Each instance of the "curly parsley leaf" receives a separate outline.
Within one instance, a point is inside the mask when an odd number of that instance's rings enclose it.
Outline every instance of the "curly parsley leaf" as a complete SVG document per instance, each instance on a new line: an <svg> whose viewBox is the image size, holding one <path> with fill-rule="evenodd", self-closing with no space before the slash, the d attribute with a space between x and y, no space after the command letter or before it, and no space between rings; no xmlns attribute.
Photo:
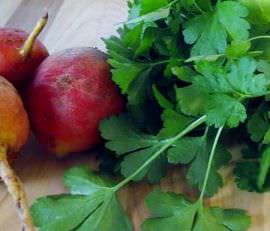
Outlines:
<svg viewBox="0 0 270 231"><path fill-rule="evenodd" d="M143 231L151 231L158 230L162 231L176 229L198 231L202 230L243 231L247 230L250 225L250 220L245 211L237 209L223 209L215 207L206 208L202 207L199 202L193 203L185 198L183 195L170 192L166 193L159 190L155 190L146 197L146 204L152 213L154 217L148 219L143 223L142 228Z"/></svg>
<svg viewBox="0 0 270 231"><path fill-rule="evenodd" d="M191 186L197 186L201 190L203 186L205 175L209 160L209 156L212 143L210 138L205 135L201 137L186 137L176 142L173 147L168 150L168 160L170 163L177 164L179 163L184 164L190 164L190 166L187 174L187 178ZM221 176L217 170L223 166L227 165L231 158L231 155L220 145L218 145L216 154L214 158L211 170L205 192L206 196L213 196L223 184L223 181Z"/></svg>
<svg viewBox="0 0 270 231"><path fill-rule="evenodd" d="M223 53L225 52L229 37L233 40L244 40L248 39L249 35L249 31L250 27L248 22L244 19L248 14L248 10L244 6L237 2L232 1L228 1L222 2L219 1L216 6L214 12L208 12L190 19L185 22L183 34L184 34L185 42L188 44L194 44L194 45L191 51L191 56L204 55L209 55Z"/></svg>
<svg viewBox="0 0 270 231"><path fill-rule="evenodd" d="M90 230L97 231L101 230L124 231L132 231L132 226L127 216L119 203L114 191L112 189L113 181L106 177L97 176L87 168L81 167L72 168L72 169L65 174L65 185L70 188L70 194L65 194L54 196L49 196L38 199L33 205L31 209L35 225L42 231L49 231L58 230L67 231L76 229L81 231Z"/></svg>

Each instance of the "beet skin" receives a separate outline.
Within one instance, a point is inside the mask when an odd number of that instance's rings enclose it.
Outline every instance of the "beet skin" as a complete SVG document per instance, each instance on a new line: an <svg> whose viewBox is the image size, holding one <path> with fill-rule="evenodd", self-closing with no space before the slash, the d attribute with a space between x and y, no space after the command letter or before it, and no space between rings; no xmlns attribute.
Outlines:
<svg viewBox="0 0 270 231"><path fill-rule="evenodd" d="M44 59L48 56L48 52L46 48L42 44L40 41L36 40L33 47L31 51L27 57L23 57L20 53L20 51L29 35L29 34L23 31L15 29L9 28L0 28L0 75L3 76L17 87L23 85L29 81L33 75L35 70Z"/></svg>
<svg viewBox="0 0 270 231"><path fill-rule="evenodd" d="M38 68L33 81L29 89L29 93L27 102L30 118L34 132L39 141L49 149L53 153L60 156L75 152L83 151L94 147L101 141L98 129L99 124L101 120L114 114L120 113L124 107L124 101L117 88L111 79L110 65L108 65L106 55L96 49L90 48L74 48L59 52L48 57Z"/></svg>

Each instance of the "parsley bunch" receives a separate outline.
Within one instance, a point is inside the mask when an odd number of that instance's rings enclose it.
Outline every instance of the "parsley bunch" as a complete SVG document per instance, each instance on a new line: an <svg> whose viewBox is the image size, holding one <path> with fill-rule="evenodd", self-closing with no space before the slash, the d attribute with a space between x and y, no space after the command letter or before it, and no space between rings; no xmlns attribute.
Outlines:
<svg viewBox="0 0 270 231"><path fill-rule="evenodd" d="M146 199L146 204L154 215L142 224L142 231L166 230L173 229L187 231L215 230L220 231L236 231L247 230L250 224L250 219L244 210L207 207L203 204L205 196L212 197L223 185L223 179L219 171L222 166L233 165L237 184L243 190L262 192L270 190L270 115L269 111L270 59L270 17L270 2L262 0L154 0L136 0L129 3L129 18L119 30L119 35L104 40L107 46L114 81L127 98L127 110L124 114L106 119L100 125L101 136L105 139L106 154L102 158L101 169L108 168L108 159L113 165L109 163L109 169L124 176L121 181L115 182L107 177L98 176L86 168L73 168L65 174L65 185L70 188L70 194L40 198L32 207L35 224L43 231L60 230L127 231L132 230L132 224L117 200L117 192L131 181L147 180L151 183L158 183L166 174L169 165L189 165L186 177L191 187L196 187L200 192L198 199L192 202L183 195L155 190ZM231 160L233 155L223 145L232 135L243 145L243 158Z"/></svg>

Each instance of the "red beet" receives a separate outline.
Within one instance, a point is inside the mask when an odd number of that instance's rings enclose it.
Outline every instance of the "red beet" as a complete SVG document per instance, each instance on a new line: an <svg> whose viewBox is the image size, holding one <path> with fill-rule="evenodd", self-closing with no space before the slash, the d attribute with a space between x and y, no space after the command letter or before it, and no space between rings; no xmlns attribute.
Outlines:
<svg viewBox="0 0 270 231"><path fill-rule="evenodd" d="M47 14L45 17L41 18L33 31L30 35L23 31L15 29L9 28L0 28L0 75L4 76L7 79L17 87L18 87L28 82L32 77L35 70L44 59L48 56L48 52L44 45L39 41L35 39L41 31L45 25L47 21Z"/></svg>
<svg viewBox="0 0 270 231"><path fill-rule="evenodd" d="M59 52L48 57L38 68L33 81L30 86L29 90L28 105L28 110L33 129L39 141L47 147L52 152L60 156L75 152L84 151L97 145L100 141L100 135L98 129L99 124L101 120L114 114L120 113L124 107L124 101L117 88L111 79L110 67L106 61L106 55L96 49L90 48L74 48Z"/></svg>

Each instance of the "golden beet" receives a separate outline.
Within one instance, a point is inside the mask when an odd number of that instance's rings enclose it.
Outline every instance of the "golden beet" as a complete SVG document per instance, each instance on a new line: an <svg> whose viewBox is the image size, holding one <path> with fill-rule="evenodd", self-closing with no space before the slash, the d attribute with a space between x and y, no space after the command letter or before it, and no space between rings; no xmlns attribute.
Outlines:
<svg viewBox="0 0 270 231"><path fill-rule="evenodd" d="M13 198L15 202L19 215L23 222L24 230L30 231L34 230L31 218L27 204L26 197L20 180L15 174L11 168L7 160L10 153L18 152L21 148L26 142L28 138L30 129L29 124L28 117L25 110L21 99L16 90L7 80L0 76L0 175L6 185L9 192Z"/></svg>

